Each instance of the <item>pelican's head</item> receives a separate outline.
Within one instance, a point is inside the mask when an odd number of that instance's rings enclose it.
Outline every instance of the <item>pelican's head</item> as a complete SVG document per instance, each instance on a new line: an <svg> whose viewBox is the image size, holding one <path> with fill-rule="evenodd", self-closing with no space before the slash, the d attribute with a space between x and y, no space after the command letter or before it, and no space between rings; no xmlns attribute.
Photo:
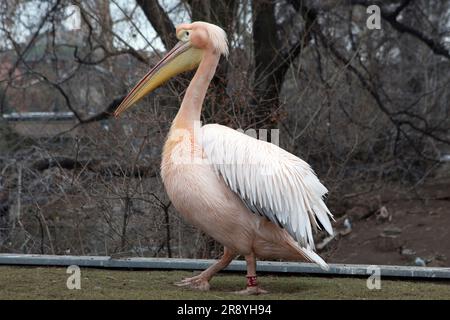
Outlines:
<svg viewBox="0 0 450 320"><path fill-rule="evenodd" d="M202 59L205 52L213 52L217 54L228 55L228 45L226 33L219 26L204 22L195 22L191 24L182 24L176 28L176 35L179 41L172 50L165 55L136 85L125 98L114 113L116 117L139 101L144 97L173 77L183 72L189 71L198 67Z"/></svg>

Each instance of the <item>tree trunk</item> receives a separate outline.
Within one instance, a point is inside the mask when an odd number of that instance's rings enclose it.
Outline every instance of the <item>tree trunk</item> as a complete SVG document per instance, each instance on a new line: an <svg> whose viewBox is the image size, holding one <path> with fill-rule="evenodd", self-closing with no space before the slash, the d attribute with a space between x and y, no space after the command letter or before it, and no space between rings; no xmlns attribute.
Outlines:
<svg viewBox="0 0 450 320"><path fill-rule="evenodd" d="M275 18L275 1L267 0L260 1L256 0L252 1L253 19L253 36L254 58L254 74L253 97L252 104L254 108L255 120L256 127L263 127L270 126L274 124L272 112L278 108L279 100L279 93L281 89L282 81L279 77L277 70L281 53L281 46L280 41L277 35L277 26Z"/></svg>
<svg viewBox="0 0 450 320"><path fill-rule="evenodd" d="M166 49L169 50L177 43L176 32L175 27L171 21L168 15L160 5L157 0L137 0L137 2L143 11L149 21L161 39Z"/></svg>

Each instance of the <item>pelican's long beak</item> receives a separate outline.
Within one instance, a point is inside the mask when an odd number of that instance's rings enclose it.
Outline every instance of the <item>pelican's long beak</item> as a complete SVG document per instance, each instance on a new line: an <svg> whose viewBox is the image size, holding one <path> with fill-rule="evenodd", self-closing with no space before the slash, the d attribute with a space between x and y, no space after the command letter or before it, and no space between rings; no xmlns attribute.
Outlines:
<svg viewBox="0 0 450 320"><path fill-rule="evenodd" d="M114 113L114 116L117 117L140 100L173 77L183 72L192 70L199 66L202 56L202 50L193 47L189 41L187 42L180 41L170 52L165 55L163 59L154 66L137 84L121 103Z"/></svg>

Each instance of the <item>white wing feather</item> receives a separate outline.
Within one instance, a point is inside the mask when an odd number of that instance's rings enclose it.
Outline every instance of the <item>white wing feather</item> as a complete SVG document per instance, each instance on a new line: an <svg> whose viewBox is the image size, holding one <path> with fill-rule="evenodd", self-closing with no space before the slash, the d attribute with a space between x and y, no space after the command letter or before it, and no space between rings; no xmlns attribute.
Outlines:
<svg viewBox="0 0 450 320"><path fill-rule="evenodd" d="M292 237L304 248L310 251L315 249L312 230L322 225L331 236L333 232L330 220L332 215L322 199L328 191L321 183L311 168L306 162L273 144L258 140L245 134L227 127L215 124L202 126L201 143L205 153L210 163L231 189L240 196L250 210L257 214L263 215L275 223L285 228ZM316 255L312 251L310 255Z"/></svg>

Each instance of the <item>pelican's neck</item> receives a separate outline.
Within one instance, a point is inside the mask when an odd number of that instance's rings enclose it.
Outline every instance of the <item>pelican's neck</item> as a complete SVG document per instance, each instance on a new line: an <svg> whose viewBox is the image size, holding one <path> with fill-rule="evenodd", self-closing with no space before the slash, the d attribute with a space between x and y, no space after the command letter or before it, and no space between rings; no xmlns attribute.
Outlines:
<svg viewBox="0 0 450 320"><path fill-rule="evenodd" d="M207 91L216 71L220 58L220 54L211 50L205 50L202 60L194 76L189 85L178 113L174 120L173 125L178 128L189 129L193 129L195 121L200 121L202 108Z"/></svg>

